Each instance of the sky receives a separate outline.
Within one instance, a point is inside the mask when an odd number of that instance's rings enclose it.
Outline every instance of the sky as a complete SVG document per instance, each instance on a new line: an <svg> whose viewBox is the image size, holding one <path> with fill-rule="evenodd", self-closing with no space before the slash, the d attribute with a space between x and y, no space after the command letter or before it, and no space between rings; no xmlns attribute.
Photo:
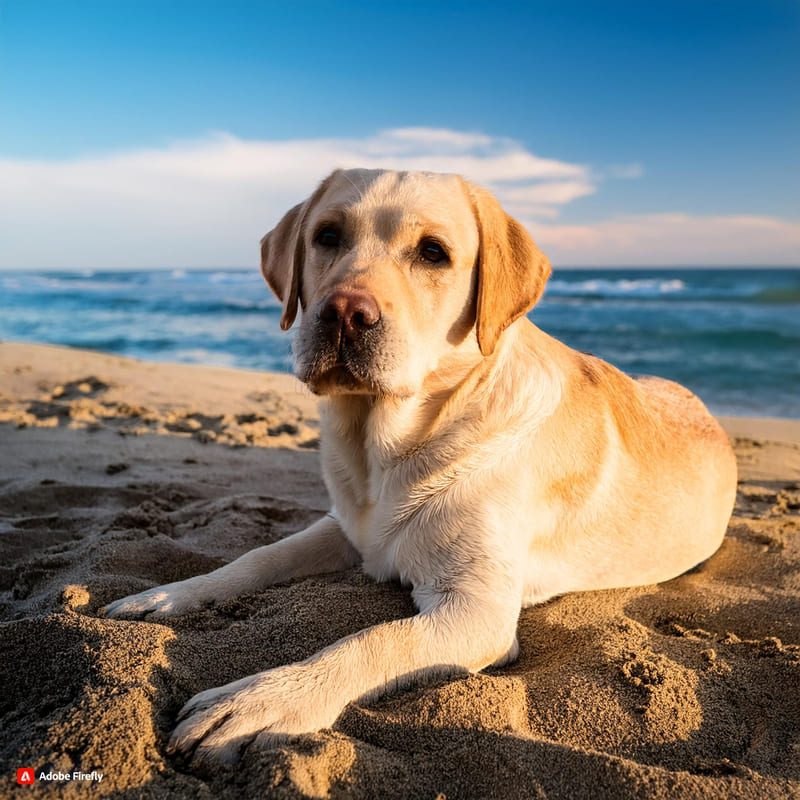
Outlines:
<svg viewBox="0 0 800 800"><path fill-rule="evenodd" d="M333 168L359 166L458 172L494 191L508 212L524 223L555 266L799 265L800 250L800 2L694 0L509 2L406 2L135 0L0 0L0 269L241 268L257 264L259 239Z"/></svg>

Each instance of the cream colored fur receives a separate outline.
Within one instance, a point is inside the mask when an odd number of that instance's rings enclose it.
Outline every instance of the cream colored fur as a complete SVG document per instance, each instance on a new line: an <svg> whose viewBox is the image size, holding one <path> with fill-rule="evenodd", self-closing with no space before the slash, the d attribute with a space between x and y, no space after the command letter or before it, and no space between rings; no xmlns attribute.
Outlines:
<svg viewBox="0 0 800 800"><path fill-rule="evenodd" d="M321 398L322 470L334 507L328 516L296 535L253 551L210 574L146 591L108 605L107 616L164 618L290 579L359 565L377 580L399 580L410 586L419 614L354 633L303 662L276 668L197 695L182 709L170 747L199 761L234 761L249 744L270 745L281 737L331 726L348 702L366 700L430 675L473 671L517 657L516 626L520 607L566 592L653 583L675 577L710 556L722 542L736 493L736 466L727 438L696 396L676 384L654 378L635 381L598 359L573 351L536 328L523 314L539 299L550 267L525 231L502 210L491 195L454 175L341 170L329 177L309 200L293 209L262 242L262 270L283 303L283 327L302 315L294 346L296 372ZM339 289L369 292L381 310L381 321L357 346L327 349L318 315L327 298ZM420 250L432 238L448 253L445 262L426 261ZM335 248L318 243L319 233L327 224L342 234Z"/></svg>

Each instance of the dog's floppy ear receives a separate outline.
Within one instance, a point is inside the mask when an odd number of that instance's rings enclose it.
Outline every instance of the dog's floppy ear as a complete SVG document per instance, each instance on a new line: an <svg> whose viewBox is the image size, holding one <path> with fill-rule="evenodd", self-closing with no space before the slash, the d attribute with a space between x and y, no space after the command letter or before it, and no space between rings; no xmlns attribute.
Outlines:
<svg viewBox="0 0 800 800"><path fill-rule="evenodd" d="M489 192L472 184L466 183L478 223L479 239L476 326L477 340L482 354L486 356L492 353L500 336L505 329L534 306L540 297L551 271L550 263L521 224L504 212L496 198Z"/></svg>
<svg viewBox="0 0 800 800"><path fill-rule="evenodd" d="M296 316L300 289L300 282L305 249L301 233L302 224L306 203L302 203L293 207L282 219L275 228L261 239L261 271L270 288L282 303L282 311L280 325L283 330L290 328Z"/></svg>
<svg viewBox="0 0 800 800"><path fill-rule="evenodd" d="M276 227L261 239L261 272L273 292L282 302L282 311L280 325L283 330L289 329L295 320L301 293L302 268L305 257L305 245L303 239L304 224L309 211L321 197L339 170L325 179L308 200L293 207L280 221Z"/></svg>

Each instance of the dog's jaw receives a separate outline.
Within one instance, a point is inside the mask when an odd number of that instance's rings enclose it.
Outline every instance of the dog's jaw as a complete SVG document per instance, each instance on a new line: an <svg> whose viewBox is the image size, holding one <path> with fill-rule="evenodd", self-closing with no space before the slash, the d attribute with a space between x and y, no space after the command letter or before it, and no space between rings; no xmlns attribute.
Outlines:
<svg viewBox="0 0 800 800"><path fill-rule="evenodd" d="M307 376L298 376L309 388L314 394L322 396L337 394L355 394L376 395L381 393L378 387L369 382L363 380L356 376L346 364L341 362L336 362L330 367Z"/></svg>

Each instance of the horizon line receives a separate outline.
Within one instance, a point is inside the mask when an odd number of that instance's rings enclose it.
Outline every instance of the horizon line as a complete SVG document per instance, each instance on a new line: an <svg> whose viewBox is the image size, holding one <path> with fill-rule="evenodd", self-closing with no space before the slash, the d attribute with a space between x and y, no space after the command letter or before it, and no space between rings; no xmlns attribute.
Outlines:
<svg viewBox="0 0 800 800"><path fill-rule="evenodd" d="M237 266L173 266L151 267L68 267L18 268L0 267L0 274L72 273L79 274L141 272L260 272L259 267ZM553 265L553 271L643 270L800 270L800 263L794 264L643 264L602 265L580 264Z"/></svg>

